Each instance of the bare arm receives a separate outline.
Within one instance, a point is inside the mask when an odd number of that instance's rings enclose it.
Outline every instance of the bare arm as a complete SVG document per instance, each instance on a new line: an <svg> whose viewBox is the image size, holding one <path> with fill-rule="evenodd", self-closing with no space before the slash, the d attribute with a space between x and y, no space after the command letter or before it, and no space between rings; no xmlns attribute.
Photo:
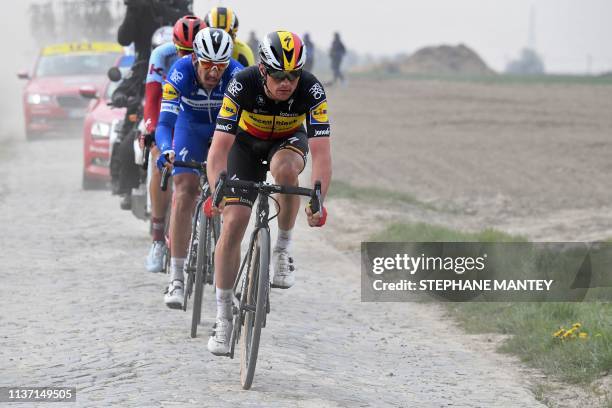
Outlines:
<svg viewBox="0 0 612 408"><path fill-rule="evenodd" d="M313 186L315 181L320 180L322 185L322 194L324 198L327 194L327 193L331 179L332 171L331 146L329 137L309 138L309 147L312 158L312 169L311 178Z"/></svg>
<svg viewBox="0 0 612 408"><path fill-rule="evenodd" d="M207 160L207 176L212 190L213 192L220 173L227 169L228 154L235 140L235 136L229 133L220 131L215 131L213 138L212 144L208 153Z"/></svg>

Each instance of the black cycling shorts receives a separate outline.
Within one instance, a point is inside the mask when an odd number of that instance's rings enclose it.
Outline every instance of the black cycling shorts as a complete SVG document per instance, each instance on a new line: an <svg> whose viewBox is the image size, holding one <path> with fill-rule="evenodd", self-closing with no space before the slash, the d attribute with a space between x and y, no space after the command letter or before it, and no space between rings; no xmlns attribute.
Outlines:
<svg viewBox="0 0 612 408"><path fill-rule="evenodd" d="M289 149L301 155L305 168L308 151L308 139L304 128L285 138L267 141L256 138L239 129L228 156L227 171L229 179L235 179L258 182L265 181L270 162L274 154L280 150ZM234 189L225 193L226 205L241 205L252 207L258 193Z"/></svg>

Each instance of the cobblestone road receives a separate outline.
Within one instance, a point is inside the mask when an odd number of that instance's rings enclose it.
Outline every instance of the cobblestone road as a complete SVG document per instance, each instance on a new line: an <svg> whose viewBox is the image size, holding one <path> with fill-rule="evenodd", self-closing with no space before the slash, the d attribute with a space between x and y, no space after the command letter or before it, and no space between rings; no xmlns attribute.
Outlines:
<svg viewBox="0 0 612 408"><path fill-rule="evenodd" d="M294 255L299 269L296 286L288 291L274 290L271 296L272 313L263 334L255 381L251 391L242 391L239 383L239 359L215 358L206 351L206 337L189 338L190 313L171 311L162 304L163 275L145 273L142 261L148 246L147 225L118 209L118 200L106 191L85 192L80 189L81 141L73 139L35 142L10 141L12 158L4 157L3 173L0 179L0 213L2 260L0 264L0 386L77 386L77 403L65 406L100 407L369 407L539 407L517 367L508 357L485 351L443 317L441 310L432 305L360 303L358 257L341 253L326 244L326 230L309 230L300 218ZM206 333L213 320L211 292L207 292L202 333Z"/></svg>

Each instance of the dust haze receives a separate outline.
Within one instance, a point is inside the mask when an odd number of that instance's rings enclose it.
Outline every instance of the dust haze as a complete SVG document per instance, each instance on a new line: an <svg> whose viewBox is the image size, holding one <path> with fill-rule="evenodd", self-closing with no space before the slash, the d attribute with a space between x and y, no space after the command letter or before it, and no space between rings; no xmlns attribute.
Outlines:
<svg viewBox="0 0 612 408"><path fill-rule="evenodd" d="M0 69L0 73L5 82L5 94L0 103L2 111L2 119L0 123L0 138L23 138L23 121L22 98L21 92L25 82L18 79L16 75L18 71L31 69L32 63L37 53L39 48L31 38L27 10L31 1L11 2L10 8L0 27L0 35L4 40L4 57Z"/></svg>

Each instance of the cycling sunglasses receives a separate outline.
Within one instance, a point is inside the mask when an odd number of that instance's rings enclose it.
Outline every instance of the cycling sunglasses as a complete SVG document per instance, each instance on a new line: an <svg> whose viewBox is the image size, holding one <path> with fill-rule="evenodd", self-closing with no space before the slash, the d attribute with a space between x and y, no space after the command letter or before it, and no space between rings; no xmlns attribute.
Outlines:
<svg viewBox="0 0 612 408"><path fill-rule="evenodd" d="M286 79L290 81L294 81L300 77L302 72L302 69L290 71L281 71L277 70L267 69L267 74L271 76L274 79L280 81Z"/></svg>
<svg viewBox="0 0 612 408"><path fill-rule="evenodd" d="M217 67L217 69L222 70L226 68L229 64L229 61L221 62L215 62L207 60L202 59L198 59L199 64L205 69L212 69L213 67Z"/></svg>

